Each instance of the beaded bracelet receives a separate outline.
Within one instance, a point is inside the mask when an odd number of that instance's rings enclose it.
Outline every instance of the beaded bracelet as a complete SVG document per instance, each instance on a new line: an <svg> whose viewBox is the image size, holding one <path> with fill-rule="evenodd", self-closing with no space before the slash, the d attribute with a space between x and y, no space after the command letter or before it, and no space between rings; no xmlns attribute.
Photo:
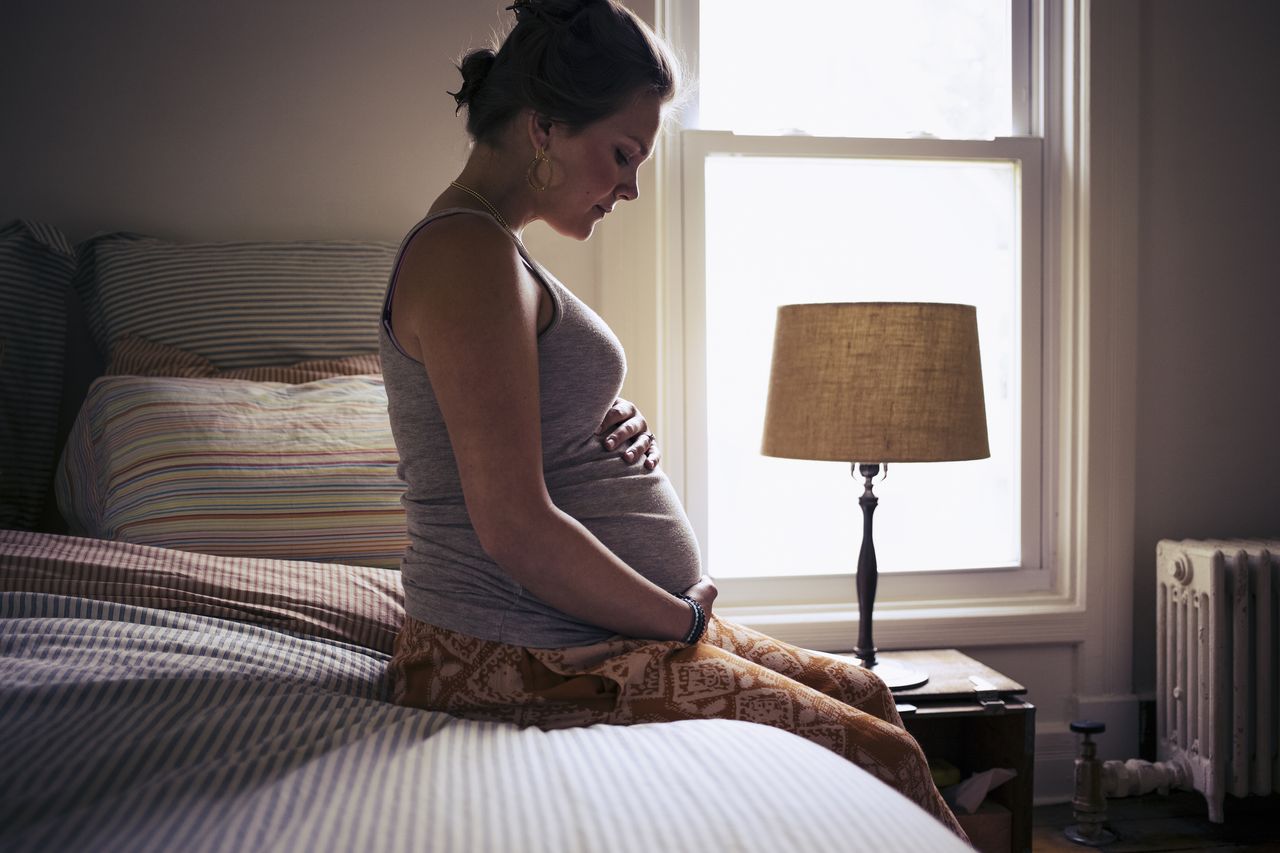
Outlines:
<svg viewBox="0 0 1280 853"><path fill-rule="evenodd" d="M701 604L690 596L681 595L676 596L690 605L694 614L694 622L688 634L683 638L682 642L691 645L701 640L706 628L706 617L705 612Z"/></svg>

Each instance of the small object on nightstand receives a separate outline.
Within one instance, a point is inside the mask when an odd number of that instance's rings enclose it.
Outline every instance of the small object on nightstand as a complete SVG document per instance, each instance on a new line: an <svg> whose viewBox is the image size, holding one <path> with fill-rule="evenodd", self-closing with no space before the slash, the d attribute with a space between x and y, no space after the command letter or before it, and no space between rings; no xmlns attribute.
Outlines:
<svg viewBox="0 0 1280 853"><path fill-rule="evenodd" d="M971 675L968 679L974 687L979 703L985 713L1002 713L1005 709L1005 704L994 684L984 678Z"/></svg>
<svg viewBox="0 0 1280 853"><path fill-rule="evenodd" d="M1070 729L1083 735L1080 745L1080 753L1075 761L1075 791L1073 799L1073 817L1079 822L1065 828L1064 833L1068 839L1076 843L1089 846L1101 846L1115 841L1117 837L1103 826L1106 816L1106 800L1102 790L1102 763L1096 757L1096 745L1089 736L1105 732L1105 724L1094 721L1075 721L1070 724Z"/></svg>

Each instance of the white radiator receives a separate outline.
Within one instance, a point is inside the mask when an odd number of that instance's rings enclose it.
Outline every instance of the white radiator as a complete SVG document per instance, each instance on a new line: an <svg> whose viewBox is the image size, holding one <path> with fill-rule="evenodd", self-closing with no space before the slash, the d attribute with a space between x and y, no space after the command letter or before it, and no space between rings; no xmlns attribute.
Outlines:
<svg viewBox="0 0 1280 853"><path fill-rule="evenodd" d="M1239 796L1280 792L1280 580L1280 540L1180 541L1164 540L1157 545L1157 699L1159 760L1167 766L1179 768L1180 783L1205 795L1211 822L1222 822L1224 794Z"/></svg>

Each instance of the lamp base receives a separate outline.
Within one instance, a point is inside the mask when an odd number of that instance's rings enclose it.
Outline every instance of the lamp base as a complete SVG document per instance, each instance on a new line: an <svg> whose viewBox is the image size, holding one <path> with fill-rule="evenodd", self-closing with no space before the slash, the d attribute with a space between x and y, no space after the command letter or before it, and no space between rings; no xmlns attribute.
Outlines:
<svg viewBox="0 0 1280 853"><path fill-rule="evenodd" d="M908 689L920 686L926 683L929 678L929 674L922 670L908 668L890 658L885 658L877 653L875 665L870 668L886 685L891 691ZM865 665L859 660L860 665Z"/></svg>
<svg viewBox="0 0 1280 853"><path fill-rule="evenodd" d="M1075 824L1064 829L1063 834L1071 841L1077 844L1096 847L1110 844L1117 840L1117 836L1109 830L1098 825Z"/></svg>

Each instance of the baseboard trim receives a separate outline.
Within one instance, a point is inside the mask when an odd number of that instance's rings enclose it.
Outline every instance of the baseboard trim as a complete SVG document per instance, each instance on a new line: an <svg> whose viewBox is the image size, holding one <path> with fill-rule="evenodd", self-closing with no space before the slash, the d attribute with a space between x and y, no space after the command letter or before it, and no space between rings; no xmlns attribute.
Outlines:
<svg viewBox="0 0 1280 853"><path fill-rule="evenodd" d="M1069 802L1072 798L1074 790L1074 764L1077 748L1077 735L1069 730L1066 724L1058 723L1038 728L1036 738L1036 754L1033 805L1037 806Z"/></svg>

